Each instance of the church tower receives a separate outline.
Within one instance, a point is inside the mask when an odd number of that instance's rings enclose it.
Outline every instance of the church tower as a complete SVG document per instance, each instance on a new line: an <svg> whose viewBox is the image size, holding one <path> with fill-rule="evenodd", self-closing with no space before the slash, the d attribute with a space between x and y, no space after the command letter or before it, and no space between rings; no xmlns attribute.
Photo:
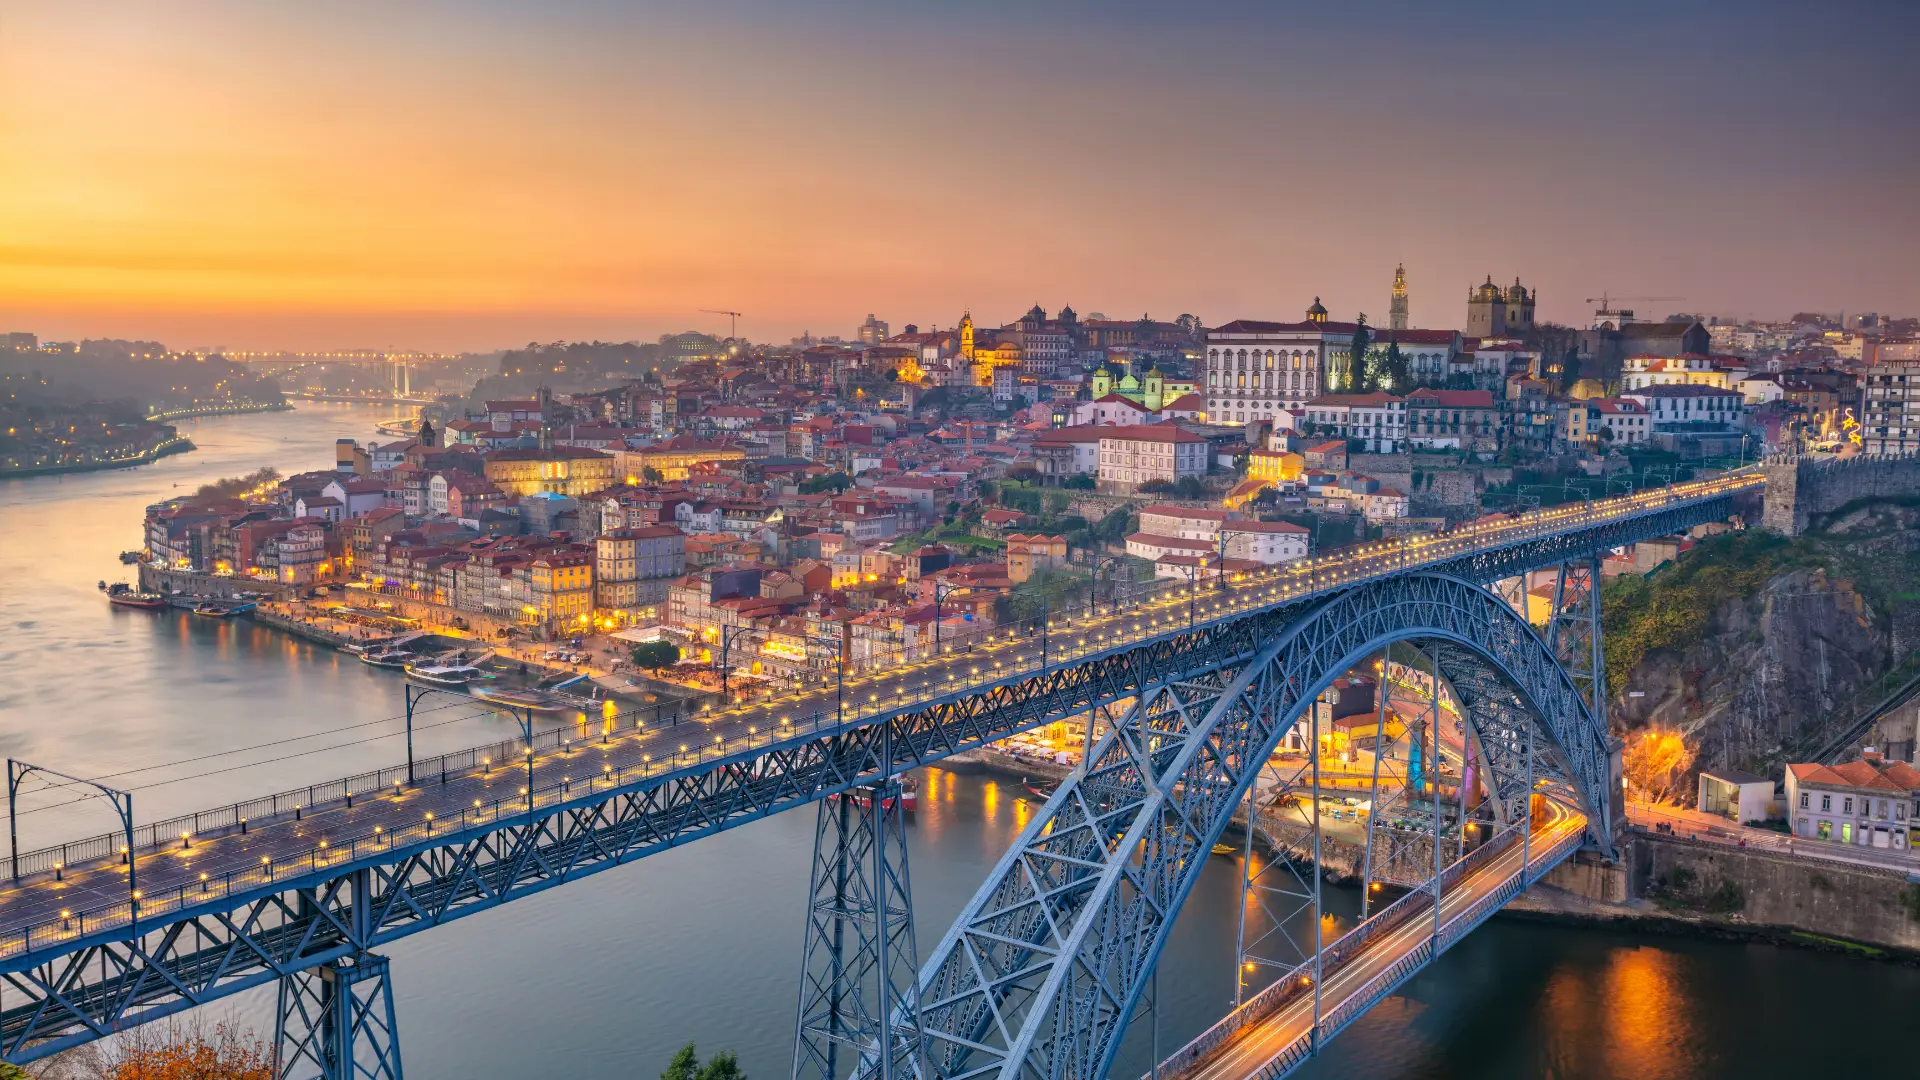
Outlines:
<svg viewBox="0 0 1920 1080"><path fill-rule="evenodd" d="M1403 330L1408 328L1408 294L1404 267L1402 263L1397 267L1392 289L1390 304L1389 330Z"/></svg>
<svg viewBox="0 0 1920 1080"><path fill-rule="evenodd" d="M1091 400L1098 401L1108 395L1111 391L1113 381L1111 373L1107 366L1103 364L1093 374L1091 382Z"/></svg>
<svg viewBox="0 0 1920 1080"><path fill-rule="evenodd" d="M417 435L417 440L422 446L430 448L440 448L439 436L429 419L425 417L423 412L421 426Z"/></svg>
<svg viewBox="0 0 1920 1080"><path fill-rule="evenodd" d="M1165 404L1164 391L1164 377L1157 364L1149 369L1144 380L1141 404L1148 412L1159 413Z"/></svg>
<svg viewBox="0 0 1920 1080"><path fill-rule="evenodd" d="M970 311L966 311L963 316L959 326L960 336L960 350L962 358L970 364L974 361L975 347L974 327L970 315Z"/></svg>

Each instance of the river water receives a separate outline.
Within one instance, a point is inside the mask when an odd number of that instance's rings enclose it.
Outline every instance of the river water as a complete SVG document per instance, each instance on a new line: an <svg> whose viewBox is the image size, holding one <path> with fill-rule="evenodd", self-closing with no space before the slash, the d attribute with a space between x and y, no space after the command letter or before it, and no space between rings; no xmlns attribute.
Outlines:
<svg viewBox="0 0 1920 1080"><path fill-rule="evenodd" d="M143 820L399 761L400 678L243 621L110 610L96 583L131 578L115 556L138 545L142 507L212 480L271 464L285 473L330 467L335 437L369 438L391 409L307 403L292 413L213 418L181 425L201 449L139 469L0 482L0 747L9 756L131 788ZM615 1080L655 1075L681 1043L737 1051L749 1076L768 1080L788 1074L814 813L804 808L405 939L390 948L408 1073L417 1080L523 1075ZM1905 1069L1907 1003L1920 998L1920 971L1806 952L1574 929L1495 919L1344 1032L1303 1077L1683 1078ZM929 951L1026 820L1021 789L1003 779L931 771L909 833L919 944ZM1169 1052L1222 1014L1232 998L1239 868L1235 858L1212 858L1161 962L1162 1049ZM22 847L110 829L111 810L54 788L23 799ZM422 722L421 754L497 739L511 730L491 714L451 709ZM261 991L211 1010L270 1035L272 997ZM1137 1077L1150 1063L1148 1024L1136 1022L1114 1075ZM1350 925L1357 894L1331 891L1330 931Z"/></svg>

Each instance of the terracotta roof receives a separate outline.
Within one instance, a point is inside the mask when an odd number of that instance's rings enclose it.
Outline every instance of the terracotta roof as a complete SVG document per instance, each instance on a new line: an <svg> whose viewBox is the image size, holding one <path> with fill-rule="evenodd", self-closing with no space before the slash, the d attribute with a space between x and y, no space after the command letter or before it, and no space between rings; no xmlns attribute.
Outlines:
<svg viewBox="0 0 1920 1080"><path fill-rule="evenodd" d="M1159 425L1143 425L1117 426L1101 430L1098 438L1137 441L1183 443L1205 443L1206 439L1170 424Z"/></svg>
<svg viewBox="0 0 1920 1080"><path fill-rule="evenodd" d="M1230 518L1225 510L1180 507L1163 504L1155 504L1138 511L1143 515L1150 514L1222 522Z"/></svg>

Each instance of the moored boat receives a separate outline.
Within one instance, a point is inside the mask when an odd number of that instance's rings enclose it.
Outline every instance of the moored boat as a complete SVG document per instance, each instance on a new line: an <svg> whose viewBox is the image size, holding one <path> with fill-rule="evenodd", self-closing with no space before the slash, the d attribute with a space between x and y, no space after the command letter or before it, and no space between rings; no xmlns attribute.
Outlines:
<svg viewBox="0 0 1920 1080"><path fill-rule="evenodd" d="M478 667L453 664L408 664L405 669L407 677L415 681L441 687L462 687L480 678L485 674Z"/></svg>
<svg viewBox="0 0 1920 1080"><path fill-rule="evenodd" d="M169 606L166 597L160 594L125 591L118 591L107 594L110 604L114 606L140 610L160 610Z"/></svg>
<svg viewBox="0 0 1920 1080"><path fill-rule="evenodd" d="M487 702L516 710L529 710L539 713L557 713L577 710L577 705L558 695L538 689L473 685L469 688L473 696Z"/></svg>
<svg viewBox="0 0 1920 1080"><path fill-rule="evenodd" d="M361 662L372 666L389 669L403 669L415 662L418 658L412 651L403 649L387 649L376 651L367 651L360 656Z"/></svg>
<svg viewBox="0 0 1920 1080"><path fill-rule="evenodd" d="M192 609L193 614L204 617L215 618L226 618L235 614L238 609L234 607L213 602L202 602L195 605Z"/></svg>

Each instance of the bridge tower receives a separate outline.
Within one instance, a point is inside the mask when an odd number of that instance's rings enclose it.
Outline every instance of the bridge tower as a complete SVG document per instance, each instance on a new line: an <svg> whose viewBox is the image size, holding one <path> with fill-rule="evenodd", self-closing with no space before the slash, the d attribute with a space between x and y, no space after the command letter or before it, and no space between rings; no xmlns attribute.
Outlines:
<svg viewBox="0 0 1920 1080"><path fill-rule="evenodd" d="M401 1080L403 1075L387 957L362 952L280 978L274 1069L275 1080Z"/></svg>
<svg viewBox="0 0 1920 1080"><path fill-rule="evenodd" d="M854 789L819 802L806 928L792 1080L841 1080L851 1072L875 1080L926 1076L918 978L919 957L913 927L901 784L893 780L870 787Z"/></svg>
<svg viewBox="0 0 1920 1080"><path fill-rule="evenodd" d="M1597 832L1614 840L1625 826L1622 741L1611 735L1607 717L1607 682L1602 627L1601 593L1603 580L1601 555L1595 555L1576 562L1561 563L1557 570L1553 602L1546 635L1548 646L1570 677L1588 707L1599 731L1608 732L1609 796L1606 805L1594 808L1609 818Z"/></svg>

